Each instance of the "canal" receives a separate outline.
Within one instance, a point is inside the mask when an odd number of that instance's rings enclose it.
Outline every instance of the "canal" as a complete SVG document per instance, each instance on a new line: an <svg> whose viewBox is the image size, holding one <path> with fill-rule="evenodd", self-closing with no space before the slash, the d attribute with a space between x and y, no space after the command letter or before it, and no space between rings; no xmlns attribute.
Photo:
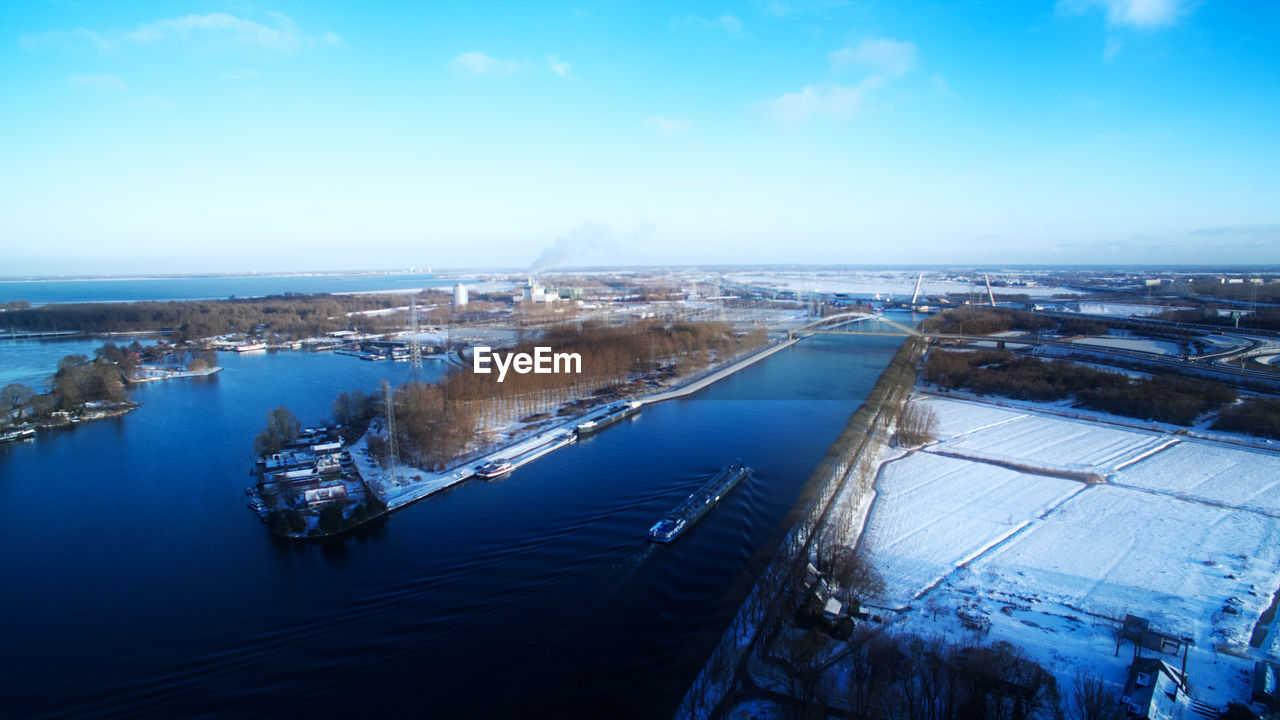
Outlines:
<svg viewBox="0 0 1280 720"><path fill-rule="evenodd" d="M276 541L244 505L251 444L269 409L285 403L306 423L322 420L339 389L375 389L382 378L404 380L405 364L361 362L349 357L300 353L219 356L226 370L214 378L149 384L130 391L143 407L123 417L49 433L36 442L0 449L1 628L8 651L0 655L0 692L7 716L422 716L666 717L673 710L786 529L780 525L818 461L901 343L894 337L810 338L687 398L647 407L632 419L538 460L500 481L472 481L410 507L354 537L321 544ZM720 467L739 458L757 471L677 543L658 547L645 541L646 529Z"/></svg>

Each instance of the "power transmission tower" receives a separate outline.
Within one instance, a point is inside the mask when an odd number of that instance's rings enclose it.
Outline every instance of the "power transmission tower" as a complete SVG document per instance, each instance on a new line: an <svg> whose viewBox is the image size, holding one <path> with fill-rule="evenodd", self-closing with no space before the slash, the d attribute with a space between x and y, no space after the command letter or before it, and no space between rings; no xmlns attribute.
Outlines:
<svg viewBox="0 0 1280 720"><path fill-rule="evenodd" d="M400 463L396 435L394 404L394 397L389 383L384 379L381 384L384 395L387 441L388 467L398 467Z"/></svg>
<svg viewBox="0 0 1280 720"><path fill-rule="evenodd" d="M415 297L411 301L410 320L410 339L409 343L410 359L410 381L416 383L421 382L421 345L419 337L419 327Z"/></svg>

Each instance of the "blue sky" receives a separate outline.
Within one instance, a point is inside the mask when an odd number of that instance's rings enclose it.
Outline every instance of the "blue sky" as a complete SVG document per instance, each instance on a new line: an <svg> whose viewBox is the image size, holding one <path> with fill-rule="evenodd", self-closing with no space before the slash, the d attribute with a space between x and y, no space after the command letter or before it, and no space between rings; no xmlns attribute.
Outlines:
<svg viewBox="0 0 1280 720"><path fill-rule="evenodd" d="M1280 3L1173 0L1085 0L925 3L777 0L748 3L330 3L60 2L6 2L0 9L0 275L529 265L543 252L571 264L740 263L1278 263L1280 257Z"/></svg>

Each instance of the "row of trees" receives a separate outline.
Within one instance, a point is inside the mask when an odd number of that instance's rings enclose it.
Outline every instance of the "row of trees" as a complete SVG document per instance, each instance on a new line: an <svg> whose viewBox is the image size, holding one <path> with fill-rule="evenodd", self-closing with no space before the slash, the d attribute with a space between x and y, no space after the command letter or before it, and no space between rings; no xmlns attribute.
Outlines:
<svg viewBox="0 0 1280 720"><path fill-rule="evenodd" d="M890 720L1026 720L1068 717L1074 720L1121 720L1124 711L1099 680L1082 677L1064 705L1054 676L1018 648L1002 641L986 645L952 644L939 637L923 638L915 635L863 630L853 637L842 665L848 670L838 691L823 683L825 639L818 630L793 634L780 639L773 659L788 674L794 699L793 718L825 718L828 705L846 708L850 717Z"/></svg>
<svg viewBox="0 0 1280 720"><path fill-rule="evenodd" d="M1280 398L1252 397L1243 400L1237 404L1223 409L1219 413L1215 428L1224 430L1280 439Z"/></svg>
<svg viewBox="0 0 1280 720"><path fill-rule="evenodd" d="M611 327L589 324L582 327L560 326L547 330L539 340L521 343L510 351L532 353L535 346L552 347L556 353L578 353L581 357L581 373L518 374L510 371L500 384L495 373L480 375L469 370L452 373L435 384L405 383L394 390L397 443L402 459L424 467L439 468L475 447L482 427L501 427L519 419L554 410L583 397L617 391L632 381L658 375L680 375L702 369L713 356L724 359L767 342L764 332L736 335L726 323L669 323L647 322L636 325ZM335 419L346 424L369 419L380 410L378 401L363 394L343 393L335 402Z"/></svg>
<svg viewBox="0 0 1280 720"><path fill-rule="evenodd" d="M287 294L262 298L195 301L59 304L5 311L3 322L12 329L32 331L77 330L89 333L159 330L172 330L176 340L196 339L233 332L250 332L260 326L271 332L292 338L301 338L349 328L354 320L347 313L409 305L408 295L317 295ZM391 319L375 315L358 317L358 324L367 332L381 332L390 328ZM437 293L420 298L420 302L444 301L445 295Z"/></svg>
<svg viewBox="0 0 1280 720"><path fill-rule="evenodd" d="M1237 325L1241 328L1272 330L1280 330L1280 309L1272 307L1265 307L1253 309L1237 318L1219 313L1218 308L1202 307L1184 310L1168 310L1161 313L1158 319L1175 322L1213 325L1223 327L1233 327ZM1226 287L1240 287L1238 286L1222 286Z"/></svg>
<svg viewBox="0 0 1280 720"><path fill-rule="evenodd" d="M1205 413L1222 408L1236 400L1236 391L1220 384L1168 375L1158 375L1148 378L1131 378L1121 373L1109 372L1067 361L1049 361L1017 356L1003 350L992 350L951 352L934 348L925 363L924 378L946 389L963 388L982 395L987 394L1043 402L1073 398L1080 407L1131 417L1188 426Z"/></svg>
<svg viewBox="0 0 1280 720"><path fill-rule="evenodd" d="M166 343L157 343L145 346L136 340L129 345L121 346L109 342L95 350L95 357L114 363L120 370L126 379L133 378L138 365L144 363L162 363L194 370L202 370L216 366L216 353L211 350L190 350L182 346L171 346Z"/></svg>

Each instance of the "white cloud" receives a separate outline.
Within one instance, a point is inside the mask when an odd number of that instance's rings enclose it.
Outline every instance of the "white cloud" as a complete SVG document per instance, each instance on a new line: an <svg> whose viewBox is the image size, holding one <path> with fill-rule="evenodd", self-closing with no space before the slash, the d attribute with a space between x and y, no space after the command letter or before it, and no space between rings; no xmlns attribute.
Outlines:
<svg viewBox="0 0 1280 720"><path fill-rule="evenodd" d="M685 17L679 22L686 26L710 30L721 31L731 35L740 35L743 30L743 24L736 16L725 14L712 19L707 19L692 15Z"/></svg>
<svg viewBox="0 0 1280 720"><path fill-rule="evenodd" d="M673 135L683 133L688 129L689 125L687 120L669 118L657 115L645 117L644 122L645 126L653 129L665 135Z"/></svg>
<svg viewBox="0 0 1280 720"><path fill-rule="evenodd" d="M498 59L480 51L472 51L460 54L451 61L450 66L453 71L464 75L477 76L492 76L512 74L519 69L519 64L514 61Z"/></svg>
<svg viewBox="0 0 1280 720"><path fill-rule="evenodd" d="M551 54L547 56L548 68L555 74L564 78L572 78L571 68L570 63L563 61L556 54Z"/></svg>
<svg viewBox="0 0 1280 720"><path fill-rule="evenodd" d="M876 75L867 78L855 85L826 84L810 85L799 91L786 93L775 99L758 103L761 109L780 123L786 125L796 125L815 116L823 116L835 119L846 119L855 113L863 104L870 93L884 85L884 76Z"/></svg>
<svg viewBox="0 0 1280 720"><path fill-rule="evenodd" d="M887 38L869 38L858 44L828 53L833 74L857 68L869 72L857 84L826 82L808 85L798 91L785 93L776 98L758 103L758 107L781 124L795 125L818 115L839 120L848 118L860 109L873 92L887 85L890 79L907 74L915 67L918 51L914 43ZM931 82L937 92L947 93L945 82L936 74Z"/></svg>
<svg viewBox="0 0 1280 720"><path fill-rule="evenodd" d="M1106 42L1103 53L1103 60L1109 63L1113 62L1123 48L1123 43L1115 38L1109 37Z"/></svg>
<svg viewBox="0 0 1280 720"><path fill-rule="evenodd" d="M1058 0L1057 8L1060 12L1073 13L1081 13L1094 9L1102 9L1105 13L1108 24L1112 26L1126 26L1141 29L1151 29L1174 25L1188 10L1188 0Z"/></svg>
<svg viewBox="0 0 1280 720"><path fill-rule="evenodd" d="M107 92L128 92L128 86L124 79L114 74L72 74L67 78L73 86L86 87Z"/></svg>
<svg viewBox="0 0 1280 720"><path fill-rule="evenodd" d="M218 49L227 45L253 48L282 53L292 53L303 47L339 45L343 40L333 32L324 32L317 37L299 29L289 17L277 12L267 13L274 24L266 24L221 12L200 15L192 14L144 23L129 31L100 32L81 28L69 31L57 30L20 38L20 44L29 51L50 48L73 50L77 44L88 44L101 51L112 52L122 45L149 47L177 43L187 46L198 43L204 48Z"/></svg>
<svg viewBox="0 0 1280 720"><path fill-rule="evenodd" d="M914 43L887 38L873 38L864 40L856 47L846 47L828 54L833 71L841 71L856 67L865 69L875 73L891 76L900 76L907 73L915 67L918 51Z"/></svg>

